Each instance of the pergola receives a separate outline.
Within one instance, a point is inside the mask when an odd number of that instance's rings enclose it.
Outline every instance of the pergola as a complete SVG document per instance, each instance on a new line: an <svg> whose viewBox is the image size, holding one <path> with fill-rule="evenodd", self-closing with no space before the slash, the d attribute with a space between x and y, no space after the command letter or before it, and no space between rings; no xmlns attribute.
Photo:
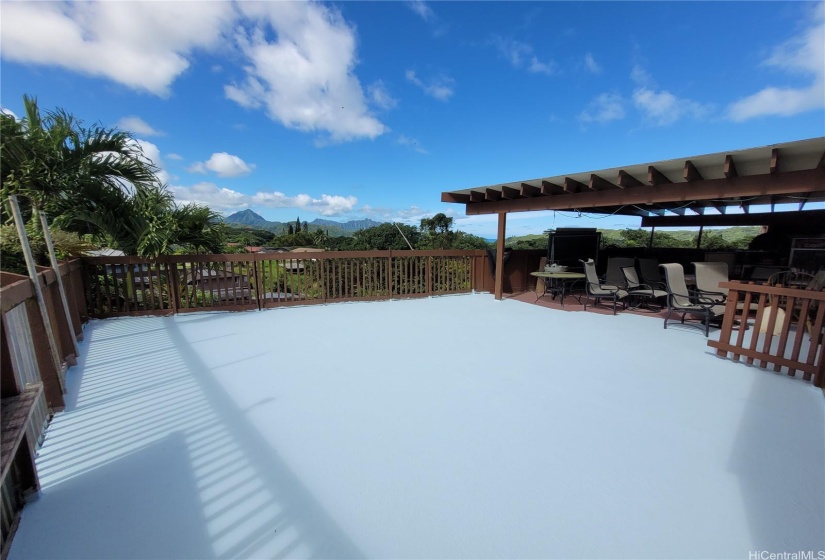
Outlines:
<svg viewBox="0 0 825 560"><path fill-rule="evenodd" d="M641 216L643 227L678 226L770 225L790 220L796 223L825 224L825 210L805 209L808 203L825 201L825 136L810 139L742 150L701 155L689 157L443 192L441 202L465 204L467 215L498 214L496 270L502 270L507 213L543 210L570 210L601 214ZM776 204L797 204L795 212L774 212ZM496 274L495 295L499 300L502 295L502 274ZM771 213L750 214L751 206L770 206ZM737 208L737 214L727 214L730 208Z"/></svg>

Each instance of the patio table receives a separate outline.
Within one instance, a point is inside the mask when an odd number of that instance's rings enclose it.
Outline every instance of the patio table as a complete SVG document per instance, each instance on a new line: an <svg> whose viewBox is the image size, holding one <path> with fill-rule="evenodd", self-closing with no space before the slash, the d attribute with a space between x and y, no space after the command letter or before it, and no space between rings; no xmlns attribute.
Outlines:
<svg viewBox="0 0 825 560"><path fill-rule="evenodd" d="M531 276L544 279L544 290L543 294L539 296L537 291L537 300L545 296L549 292L551 295L551 299L555 299L556 295L560 295L560 303L563 308L564 304L564 297L577 282L586 278L585 273L569 272L549 272L539 271L537 272L530 272Z"/></svg>

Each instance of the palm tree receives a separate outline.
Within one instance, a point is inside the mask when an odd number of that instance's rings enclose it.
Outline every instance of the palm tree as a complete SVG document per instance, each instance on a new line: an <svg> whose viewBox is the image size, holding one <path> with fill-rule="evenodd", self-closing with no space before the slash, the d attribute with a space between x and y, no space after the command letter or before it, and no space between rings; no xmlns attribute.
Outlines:
<svg viewBox="0 0 825 560"><path fill-rule="evenodd" d="M0 114L0 133L2 160L0 195L4 201L10 195L23 195L35 207L54 217L54 224L68 231L89 236L132 255L153 256L170 251L173 245L186 245L197 251L220 251L223 246L223 229L218 216L210 209L191 205L177 208L169 191L157 179L155 166L144 155L140 146L129 133L96 125L88 128L64 110L57 110L42 116L34 98L24 96L25 118L18 122L12 115ZM25 215L31 214L31 208L25 207Z"/></svg>

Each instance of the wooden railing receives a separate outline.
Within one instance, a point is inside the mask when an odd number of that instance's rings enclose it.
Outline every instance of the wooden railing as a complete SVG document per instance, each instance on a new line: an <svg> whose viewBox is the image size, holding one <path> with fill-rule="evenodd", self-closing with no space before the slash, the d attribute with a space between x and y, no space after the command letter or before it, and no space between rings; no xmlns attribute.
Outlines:
<svg viewBox="0 0 825 560"><path fill-rule="evenodd" d="M708 345L717 349L717 355L764 368L772 368L774 372L785 372L793 378L798 371L802 374L802 378L825 390L825 358L823 354L823 331L825 327L825 292L731 282L719 284L729 290L719 341L709 341ZM749 316L747 311L737 310L737 301L742 301L744 310L756 306L755 322L745 328Z"/></svg>
<svg viewBox="0 0 825 560"><path fill-rule="evenodd" d="M147 259L136 257L84 257L86 298L90 314L95 317L131 315L170 314L189 311L261 309L288 305L406 298L489 290L491 285L485 251L365 251L349 252L266 253L235 255L178 255Z"/></svg>
<svg viewBox="0 0 825 560"><path fill-rule="evenodd" d="M2 522L0 526L0 550L5 556L26 496L39 487L34 458L50 413L64 409L65 373L67 367L76 363L75 339L82 340L82 323L86 318L85 300L83 292L80 259L60 264L58 270L67 295L65 308L59 292L57 276L52 268L37 268L37 278L43 298L42 311L36 298L35 286L29 277L5 272L0 273L0 390L2 398L0 405L0 485L2 489Z"/></svg>

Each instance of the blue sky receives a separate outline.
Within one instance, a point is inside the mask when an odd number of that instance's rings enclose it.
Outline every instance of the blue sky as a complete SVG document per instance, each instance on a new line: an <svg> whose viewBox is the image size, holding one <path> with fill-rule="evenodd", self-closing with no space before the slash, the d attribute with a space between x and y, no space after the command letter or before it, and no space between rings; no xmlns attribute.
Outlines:
<svg viewBox="0 0 825 560"><path fill-rule="evenodd" d="M1 106L21 116L23 94L35 95L42 109L64 108L86 121L132 130L179 201L199 201L227 214L249 207L270 220L368 218L412 223L440 211L454 216L458 229L494 238L495 216L464 217L463 206L439 202L444 191L798 140L825 135L825 4L818 2L337 2L209 2L3 2L0 6L0 52L2 56ZM601 219L545 212L509 214L508 235L535 233L558 226L638 227L637 218L613 217Z"/></svg>

